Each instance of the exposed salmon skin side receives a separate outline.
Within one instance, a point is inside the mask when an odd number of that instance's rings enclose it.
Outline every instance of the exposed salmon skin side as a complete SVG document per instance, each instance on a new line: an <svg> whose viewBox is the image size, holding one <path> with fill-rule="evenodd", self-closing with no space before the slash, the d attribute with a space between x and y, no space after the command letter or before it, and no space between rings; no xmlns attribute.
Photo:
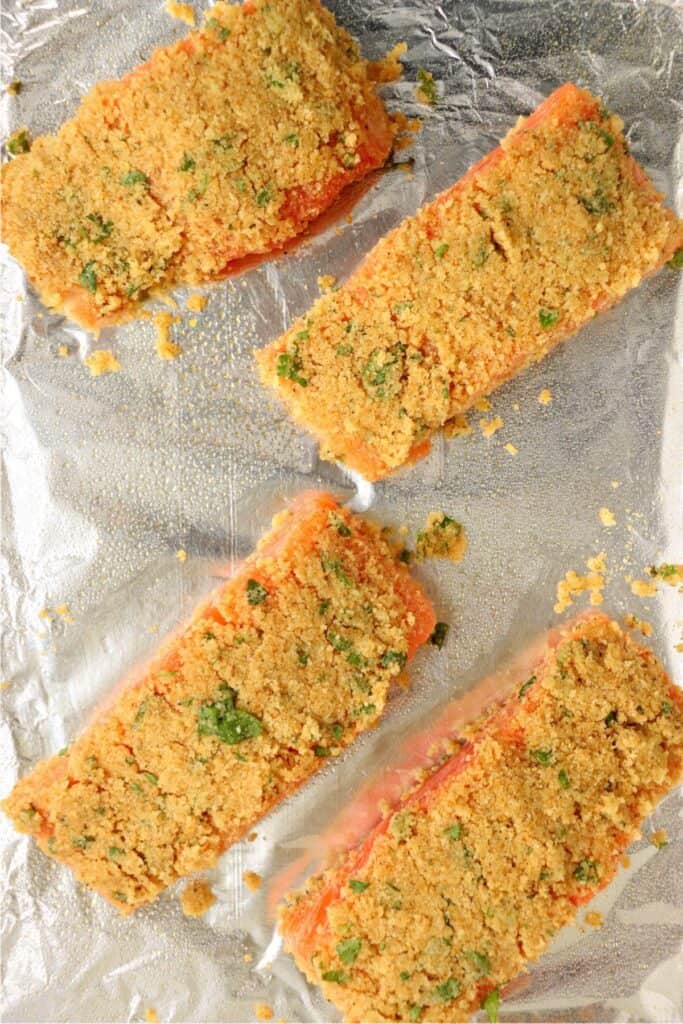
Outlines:
<svg viewBox="0 0 683 1024"><path fill-rule="evenodd" d="M342 190L385 162L393 140L392 126L377 92L370 65L360 57L356 44L317 0L257 0L244 5L219 3L207 13L203 26L176 43L155 50L150 59L119 80L100 83L86 96L76 114L53 136L44 136L3 169L3 238L46 304L93 330L132 318L147 296L183 283L196 284L220 279L243 265L246 259L279 251L332 205Z"/></svg>
<svg viewBox="0 0 683 1024"><path fill-rule="evenodd" d="M2 805L19 830L32 834L43 850L71 868L78 877L126 913L154 898L167 885L193 871L209 865L260 818L381 717L392 685L414 652L431 634L436 619L428 599L374 525L340 507L330 494L307 491L274 520L273 527L233 577L216 590L164 644L150 663L130 673L68 750L42 762L14 788Z"/></svg>
<svg viewBox="0 0 683 1024"><path fill-rule="evenodd" d="M465 733L458 751L431 769L423 783L413 787L373 829L329 869L310 879L304 892L292 893L280 916L285 945L304 972L351 1021L390 1020L461 1021L511 981L542 953L558 930L617 873L618 861L659 799L678 782L683 771L683 698L651 651L638 644L605 616L592 613L552 636L530 675Z"/></svg>
<svg viewBox="0 0 683 1024"><path fill-rule="evenodd" d="M426 455L434 432L554 347L664 264L683 244L683 224L662 203L662 198L628 151L620 119L608 112L597 98L569 83L552 93L531 116L519 123L496 149L473 166L462 178L379 242L343 287L323 297L281 337L256 354L262 380L279 394L296 421L317 437L324 458L341 461L374 481Z"/></svg>

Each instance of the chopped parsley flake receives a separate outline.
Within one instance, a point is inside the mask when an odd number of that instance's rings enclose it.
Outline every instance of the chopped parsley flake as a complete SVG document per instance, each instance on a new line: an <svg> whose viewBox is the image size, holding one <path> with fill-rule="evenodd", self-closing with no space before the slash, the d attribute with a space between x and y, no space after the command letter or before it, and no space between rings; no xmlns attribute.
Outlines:
<svg viewBox="0 0 683 1024"><path fill-rule="evenodd" d="M668 701L663 701L661 705L661 713L666 716L671 715L673 709L672 704Z"/></svg>
<svg viewBox="0 0 683 1024"><path fill-rule="evenodd" d="M322 980L339 984L345 984L348 979L346 973L340 970L329 970L321 974Z"/></svg>
<svg viewBox="0 0 683 1024"><path fill-rule="evenodd" d="M230 36L230 29L222 25L214 16L206 20L205 27L210 30L216 33L221 41L223 42Z"/></svg>
<svg viewBox="0 0 683 1024"><path fill-rule="evenodd" d="M78 283L83 287L93 294L96 292L97 286L97 278L95 270L96 264L94 261L90 261L84 265L78 278Z"/></svg>
<svg viewBox="0 0 683 1024"><path fill-rule="evenodd" d="M533 684L536 680L536 676L532 675L520 688L518 694L518 699L521 700L527 691Z"/></svg>
<svg viewBox="0 0 683 1024"><path fill-rule="evenodd" d="M349 537L353 534L351 530L342 518L337 513L331 512L329 518L330 523L336 530L339 535L345 537Z"/></svg>
<svg viewBox="0 0 683 1024"><path fill-rule="evenodd" d="M672 269L679 270L683 269L683 249L678 249L667 263L667 265Z"/></svg>
<svg viewBox="0 0 683 1024"><path fill-rule="evenodd" d="M486 1013L489 1024L496 1024L499 1020L499 1015L500 999L499 990L496 988L489 992L482 1002L481 1007Z"/></svg>
<svg viewBox="0 0 683 1024"><path fill-rule="evenodd" d="M441 260L445 256L451 246L447 243L443 242L438 246L434 252L435 260Z"/></svg>
<svg viewBox="0 0 683 1024"><path fill-rule="evenodd" d="M158 785L158 779L157 775L146 770L143 774L147 780L153 785Z"/></svg>
<svg viewBox="0 0 683 1024"><path fill-rule="evenodd" d="M420 1019L423 1009L423 1007L417 1004L412 1004L409 1008L409 1017L412 1022L416 1022Z"/></svg>
<svg viewBox="0 0 683 1024"><path fill-rule="evenodd" d="M330 756L330 752L329 748L317 745L314 748L314 752L315 756L321 758L325 758Z"/></svg>
<svg viewBox="0 0 683 1024"><path fill-rule="evenodd" d="M234 707L234 692L225 686L220 698L212 702L205 702L200 706L198 714L198 736L215 736L222 742L230 745L234 745L259 736L262 731L262 724L255 716Z"/></svg>
<svg viewBox="0 0 683 1024"><path fill-rule="evenodd" d="M570 782L569 778L565 769L561 769L558 773L558 780L561 788L566 790L570 788Z"/></svg>
<svg viewBox="0 0 683 1024"><path fill-rule="evenodd" d="M257 205L261 208L265 207L272 198L272 193L269 188L265 187L259 191L256 196L256 201Z"/></svg>
<svg viewBox="0 0 683 1024"><path fill-rule="evenodd" d="M471 962L481 976L484 976L489 974L491 970L490 962L487 955L478 951L466 951L465 955Z"/></svg>
<svg viewBox="0 0 683 1024"><path fill-rule="evenodd" d="M111 846L108 850L108 857L113 860L115 860L124 854L124 850L120 848L115 846Z"/></svg>
<svg viewBox="0 0 683 1024"><path fill-rule="evenodd" d="M120 182L123 186L130 187L137 185L149 186L149 178L145 173L136 169L128 172L120 177Z"/></svg>
<svg viewBox="0 0 683 1024"><path fill-rule="evenodd" d="M457 840L461 838L462 832L462 823L458 823L454 825L449 827L444 830L444 834L448 836L452 839Z"/></svg>
<svg viewBox="0 0 683 1024"><path fill-rule="evenodd" d="M544 308L540 308L538 312L538 316L542 328L547 329L553 326L558 320L560 316L560 312Z"/></svg>
<svg viewBox="0 0 683 1024"><path fill-rule="evenodd" d="M417 76L420 90L424 96L428 103L432 105L436 103L437 97L436 84L431 73L420 66L417 71Z"/></svg>
<svg viewBox="0 0 683 1024"><path fill-rule="evenodd" d="M246 586L247 598L249 604L254 606L262 604L268 596L268 592L264 585L254 579L249 579Z"/></svg>
<svg viewBox="0 0 683 1024"><path fill-rule="evenodd" d="M436 986L434 992L436 999L441 1002L449 1002L457 997L461 988L460 982L454 978L449 978L448 980Z"/></svg>
<svg viewBox="0 0 683 1024"><path fill-rule="evenodd" d="M608 728L617 723L617 710L613 708L604 719L605 726Z"/></svg>
<svg viewBox="0 0 683 1024"><path fill-rule="evenodd" d="M553 751L549 748L539 748L530 751L531 757L541 765L546 766L552 763L553 757Z"/></svg>
<svg viewBox="0 0 683 1024"><path fill-rule="evenodd" d="M324 572L327 573L332 572L346 588L355 586L352 579L345 571L341 560L336 558L332 558L328 553L324 552L321 555L321 565Z"/></svg>
<svg viewBox="0 0 683 1024"><path fill-rule="evenodd" d="M573 872L573 877L578 881L588 883L599 883L598 865L594 860L584 859L578 863Z"/></svg>
<svg viewBox="0 0 683 1024"><path fill-rule="evenodd" d="M191 156L189 154L185 153L179 166L179 171L183 172L187 172L194 169L196 167L196 163L195 159Z"/></svg>
<svg viewBox="0 0 683 1024"><path fill-rule="evenodd" d="M407 657L405 652L390 650L385 651L380 660L380 666L386 668L393 664L397 664L402 668L405 664Z"/></svg>
<svg viewBox="0 0 683 1024"><path fill-rule="evenodd" d="M355 879L351 879L349 882L349 887L353 892L358 894L363 892L369 887L369 883L361 880Z"/></svg>
<svg viewBox="0 0 683 1024"><path fill-rule="evenodd" d="M349 965L353 964L358 957L362 944L360 939L356 938L349 938L338 943L336 948L338 956L344 964Z"/></svg>
<svg viewBox="0 0 683 1024"><path fill-rule="evenodd" d="M308 387L308 380L301 375L303 364L298 351L298 345L294 343L289 352L281 353L278 357L276 363L276 373L278 377L288 379L302 387Z"/></svg>
<svg viewBox="0 0 683 1024"><path fill-rule="evenodd" d="M104 221L100 214L91 213L86 215L86 219L97 229L97 233L90 238L95 243L99 243L109 237L113 229L113 221Z"/></svg>
<svg viewBox="0 0 683 1024"><path fill-rule="evenodd" d="M30 140L29 135L26 129L21 129L13 134L7 141L7 150L10 155L15 157L30 150Z"/></svg>

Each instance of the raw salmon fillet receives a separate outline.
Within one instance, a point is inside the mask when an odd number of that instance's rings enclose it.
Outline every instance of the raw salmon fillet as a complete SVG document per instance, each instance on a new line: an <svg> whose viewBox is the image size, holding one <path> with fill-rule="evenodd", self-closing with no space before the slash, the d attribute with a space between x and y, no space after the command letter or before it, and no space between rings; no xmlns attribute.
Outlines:
<svg viewBox="0 0 683 1024"><path fill-rule="evenodd" d="M240 6L220 2L208 12L202 27L172 45L155 50L149 61L120 80L98 84L55 136L43 136L3 169L3 238L47 305L92 329L129 319L147 295L182 283L199 284L225 276L236 261L282 247L331 204L344 187L384 163L392 143L391 125L375 89L376 67L361 59L357 45L317 0L248 0Z"/></svg>
<svg viewBox="0 0 683 1024"><path fill-rule="evenodd" d="M326 493L310 492L296 500L233 577L212 595L142 671L134 672L67 751L43 761L15 787L2 806L19 830L33 836L42 850L71 868L77 877L127 913L156 897L164 888L185 875L210 866L259 819L361 733L376 724L384 710L390 687L418 646L428 639L436 622L428 599L381 535L379 528L343 509Z"/></svg>
<svg viewBox="0 0 683 1024"><path fill-rule="evenodd" d="M670 681L658 660L606 617L595 612L552 636L532 675L464 732L457 751L432 769L431 774L335 866L309 880L305 891L292 894L280 917L286 946L311 982L318 985L349 1021L462 1021L482 1006L495 1017L500 990L543 953L559 929L576 917L577 909L614 878L620 858L657 802L683 774L683 694Z"/></svg>
<svg viewBox="0 0 683 1024"><path fill-rule="evenodd" d="M281 337L257 354L262 380L276 391L295 419L320 441L322 457L343 462L373 481L428 453L430 436L624 295L673 256L683 244L683 228L628 151L620 119L607 111L598 99L569 83L554 92L495 149L455 184L381 240L345 285L322 298Z"/></svg>

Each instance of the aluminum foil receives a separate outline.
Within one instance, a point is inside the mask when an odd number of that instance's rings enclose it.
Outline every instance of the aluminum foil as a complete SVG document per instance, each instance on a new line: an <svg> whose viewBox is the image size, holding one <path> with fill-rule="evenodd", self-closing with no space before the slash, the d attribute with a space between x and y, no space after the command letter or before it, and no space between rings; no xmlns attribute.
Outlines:
<svg viewBox="0 0 683 1024"><path fill-rule="evenodd" d="M430 728L452 701L467 698L477 683L560 620L552 611L556 581L602 549L609 555L605 608L619 618L630 610L654 624L652 644L680 681L681 598L670 588L647 600L633 596L625 577L660 559L683 562L681 506L682 369L680 279L667 269L494 397L505 427L489 440L476 427L470 437L437 442L428 460L374 487L318 460L316 449L257 383L251 351L277 335L314 300L319 273L344 278L379 237L458 176L553 88L569 78L601 94L624 119L633 151L671 202L681 204L681 8L671 3L593 0L332 1L333 12L361 41L366 56L378 57L399 40L408 42L405 79L383 89L389 106L425 120L413 147L397 155L413 161L412 170L379 173L354 208L288 254L207 290L208 309L175 329L184 354L173 363L158 361L148 321L105 332L98 342L40 307L15 263L2 253L3 377L2 723L2 794L39 759L66 744L121 675L187 615L225 567L247 553L285 499L305 487L325 485L385 521L414 530L436 508L462 519L471 543L463 564L430 563L419 571L443 618L453 626L446 648L422 651L413 664L411 692L397 694L382 724L260 824L256 840L235 845L208 875L219 900L203 919L183 918L175 890L125 921L1 820L3 1020L10 1021L140 1021L151 1006L163 1021L253 1021L255 1002L269 1002L278 1020L317 1021L338 1019L280 950L271 909L283 884L302 879L351 819L336 816L386 769L408 778L409 736ZM602 929L568 928L502 1005L502 1020L671 1021L683 1017L682 900L683 802L679 791L660 806L646 830L666 828L670 844L658 851L644 839L633 847L631 865L594 903L606 920ZM2 16L2 81L22 80L19 97L3 96L3 134L25 123L34 134L55 130L96 80L120 75L187 29L164 14L161 0L5 0ZM93 347L114 349L123 372L93 380L79 360ZM436 108L420 107L413 88L418 65L432 71L439 87ZM263 875L264 886L254 894L241 882L245 868ZM603 505L614 513L617 525L607 530L597 516ZM537 393L547 386L553 404L539 406Z"/></svg>

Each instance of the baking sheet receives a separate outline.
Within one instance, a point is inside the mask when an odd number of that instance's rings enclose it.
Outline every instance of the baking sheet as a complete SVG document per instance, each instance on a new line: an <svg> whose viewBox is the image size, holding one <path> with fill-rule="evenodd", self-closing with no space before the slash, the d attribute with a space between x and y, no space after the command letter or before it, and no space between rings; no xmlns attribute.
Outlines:
<svg viewBox="0 0 683 1024"><path fill-rule="evenodd" d="M2 717L0 731L2 794L40 758L66 745L124 670L154 649L161 636L186 616L223 566L247 554L283 500L305 487L325 485L383 520L415 530L435 507L463 520L471 543L463 564L430 563L418 571L451 631L447 647L420 652L412 668L413 691L397 695L383 723L259 826L257 840L235 845L208 874L219 900L202 920L184 919L174 891L125 922L0 819L3 876L0 926L4 1021L140 1021L151 1006L163 1021L253 1021L255 1002L269 1002L277 1019L308 1022L338 1019L279 949L269 908L271 886L306 862L341 807L383 769L401 761L403 740L560 619L552 611L556 581L602 549L609 555L605 608L618 617L631 610L655 625L652 645L680 681L682 599L670 588L647 601L633 596L624 575L640 576L653 560L682 561L681 482L682 393L681 279L667 269L494 397L505 427L487 441L476 426L471 437L437 442L427 461L374 487L318 460L316 449L258 384L250 351L279 334L316 297L319 273L345 278L376 239L457 177L548 92L568 78L601 94L625 120L634 154L681 212L682 8L671 3L491 0L443 3L334 0L329 6L374 58L402 39L409 43L404 80L383 89L388 105L425 120L414 146L398 155L414 161L412 175L394 170L378 175L352 212L286 255L209 289L207 311L175 329L184 355L169 364L155 358L152 325L142 322L104 332L98 342L40 307L16 265L2 252L3 374L2 439ZM680 790L661 805L647 829L666 828L670 845L658 851L644 839L633 848L632 865L594 904L606 917L601 930L567 929L502 1007L502 1020L671 1021L683 1018L683 805ZM20 97L2 96L2 136L26 123L34 134L55 130L96 80L120 75L187 28L163 13L163 4L113 0L5 0L1 24L2 81L23 80ZM79 360L93 347L114 349L122 372L93 380ZM418 65L433 71L440 98L434 110L417 104L413 86ZM241 882L245 868L264 875L263 889L253 894ZM615 512L617 526L605 530L597 517L602 505ZM67 604L74 621L38 613ZM549 407L536 402L544 386L554 394Z"/></svg>

